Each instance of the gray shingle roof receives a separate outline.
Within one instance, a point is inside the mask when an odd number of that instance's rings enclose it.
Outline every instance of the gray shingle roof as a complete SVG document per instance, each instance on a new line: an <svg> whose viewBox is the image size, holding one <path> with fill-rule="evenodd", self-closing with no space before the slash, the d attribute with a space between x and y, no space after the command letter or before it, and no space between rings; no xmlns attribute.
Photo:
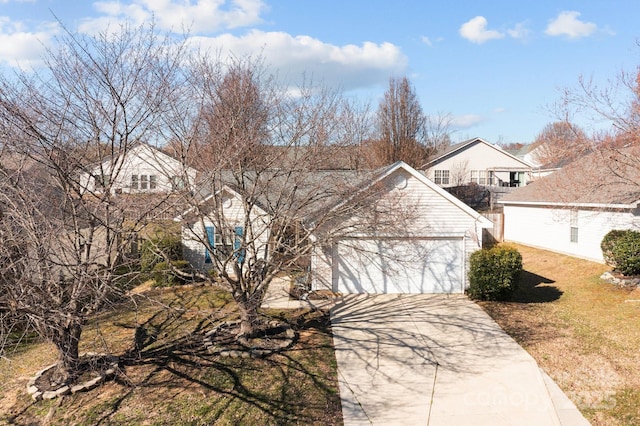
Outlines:
<svg viewBox="0 0 640 426"><path fill-rule="evenodd" d="M603 149L576 160L558 171L517 190L501 199L500 203L511 204L525 203L536 204L552 204L608 206L612 207L637 205L640 201L640 146L621 150Z"/></svg>

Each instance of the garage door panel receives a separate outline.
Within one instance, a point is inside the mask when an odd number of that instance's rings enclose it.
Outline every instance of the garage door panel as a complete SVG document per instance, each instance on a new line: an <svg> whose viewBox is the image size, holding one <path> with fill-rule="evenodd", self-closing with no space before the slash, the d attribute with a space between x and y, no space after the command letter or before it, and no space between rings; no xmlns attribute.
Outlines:
<svg viewBox="0 0 640 426"><path fill-rule="evenodd" d="M462 247L461 240L379 240L356 239L342 241L338 244L335 258L337 278L335 284L337 290L344 293L449 293L462 291Z"/></svg>

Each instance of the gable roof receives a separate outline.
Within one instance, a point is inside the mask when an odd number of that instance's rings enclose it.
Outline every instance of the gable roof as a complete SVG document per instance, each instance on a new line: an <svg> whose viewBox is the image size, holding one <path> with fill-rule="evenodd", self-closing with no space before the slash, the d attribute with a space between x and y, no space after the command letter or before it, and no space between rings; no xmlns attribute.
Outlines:
<svg viewBox="0 0 640 426"><path fill-rule="evenodd" d="M320 207L324 211L337 209L354 200L358 195L363 193L388 177L401 170L405 171L464 212L479 222L482 227L491 227L493 223L454 196L431 181L424 175L402 161L394 163L376 170L323 170L304 172L293 172L273 171L273 173L283 173L283 175L297 175L302 176L302 181L307 184L308 188L298 186L296 195L305 200L310 196L313 196L319 185L335 186L336 190L323 195L323 199L318 203L313 203L311 211L303 207L299 212L305 215L307 219L312 219ZM256 204L263 210L269 212L270 196L280 197L280 191L276 190L265 194L261 194ZM292 183L286 179L280 179L269 176L269 185L286 185ZM232 182L223 183L222 189L231 193L238 194ZM173 219L177 221L188 215L189 211ZM203 200L211 199L212 194L203 194ZM231 171L227 176L220 176L224 179L230 180ZM343 185L346 181L349 185Z"/></svg>
<svg viewBox="0 0 640 426"><path fill-rule="evenodd" d="M429 168L445 159L453 156L465 149L470 148L472 145L483 144L518 162L531 169L532 165L497 146L490 143L480 138L473 138L450 146L444 150L437 154L437 156L426 164L425 168Z"/></svg>
<svg viewBox="0 0 640 426"><path fill-rule="evenodd" d="M573 207L620 208L636 208L640 202L640 146L621 150L609 149L600 150L579 159L571 163L555 173L540 179L505 196L497 202L504 204L548 205Z"/></svg>
<svg viewBox="0 0 640 426"><path fill-rule="evenodd" d="M397 162L379 169L372 173L370 177L366 180L362 181L359 190L353 193L347 198L334 205L331 209L336 209L350 202L361 193L366 191L370 188L392 175L400 170L407 172L413 177L445 199L479 222L483 228L488 228L493 226L492 222L448 192L434 183L424 175L403 161L397 161Z"/></svg>

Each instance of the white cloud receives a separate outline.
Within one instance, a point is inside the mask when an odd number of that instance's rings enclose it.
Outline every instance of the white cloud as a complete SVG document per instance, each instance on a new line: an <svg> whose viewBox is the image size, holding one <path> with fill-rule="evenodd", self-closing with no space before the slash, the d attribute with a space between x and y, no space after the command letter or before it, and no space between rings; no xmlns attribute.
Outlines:
<svg viewBox="0 0 640 426"><path fill-rule="evenodd" d="M454 116L451 121L451 126L456 129L467 129L481 123L485 120L482 116L475 114L464 114L466 115Z"/></svg>
<svg viewBox="0 0 640 426"><path fill-rule="evenodd" d="M458 33L464 38L474 43L481 44L489 40L504 38L505 35L499 31L487 29L488 21L482 16L476 16L461 26Z"/></svg>
<svg viewBox="0 0 640 426"><path fill-rule="evenodd" d="M282 74L281 77L289 80L299 80L303 74L316 80L321 80L328 85L346 90L362 88L377 84L384 84L391 74L401 74L407 66L407 58L398 47L390 43L381 43L365 42L360 45L351 44L340 46L327 43L309 36L295 36L282 32L267 32L253 30L242 36L235 36L231 34L225 34L215 37L191 37L190 42L197 46L220 54L222 60L230 56L261 55L267 65Z"/></svg>
<svg viewBox="0 0 640 426"><path fill-rule="evenodd" d="M524 39L528 37L529 37L530 33L531 33L529 29L526 22L522 22L517 24L511 29L507 30L507 34L511 37L517 39Z"/></svg>
<svg viewBox="0 0 640 426"><path fill-rule="evenodd" d="M589 36L597 30L597 25L590 22L584 22L579 20L580 13L576 11L563 11L554 19L550 21L545 31L546 34L552 36L566 36L569 38L575 39Z"/></svg>
<svg viewBox="0 0 640 426"><path fill-rule="evenodd" d="M96 10L104 15L97 18L88 18L80 25L79 30L86 33L96 33L104 30L109 26L114 26L126 21L137 26L154 19L159 29L180 32L187 30L193 34L214 33L222 30L248 26L262 22L261 14L268 8L263 0L185 0L181 1L165 0L133 0L129 3L124 3L120 1L102 1L94 3Z"/></svg>
<svg viewBox="0 0 640 426"><path fill-rule="evenodd" d="M421 39L421 41L425 44L430 47L432 47L433 44L429 37L425 36L422 36Z"/></svg>
<svg viewBox="0 0 640 426"><path fill-rule="evenodd" d="M4 62L12 66L19 65L23 67L30 67L39 63L47 47L51 45L53 37L55 36L59 29L57 24L51 23L46 24L34 31L28 31L23 23L17 21L13 21L8 17L0 17L0 62Z"/></svg>

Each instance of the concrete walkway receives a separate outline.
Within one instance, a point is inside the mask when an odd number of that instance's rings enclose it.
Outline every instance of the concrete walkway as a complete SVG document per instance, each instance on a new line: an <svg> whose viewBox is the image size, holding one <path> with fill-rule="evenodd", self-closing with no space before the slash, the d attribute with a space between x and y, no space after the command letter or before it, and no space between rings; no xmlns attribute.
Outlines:
<svg viewBox="0 0 640 426"><path fill-rule="evenodd" d="M330 310L338 368L340 391L345 425L563 425L588 425L587 421L556 385L538 367L534 359L500 328L482 309L462 295L350 295L336 301Z"/></svg>

